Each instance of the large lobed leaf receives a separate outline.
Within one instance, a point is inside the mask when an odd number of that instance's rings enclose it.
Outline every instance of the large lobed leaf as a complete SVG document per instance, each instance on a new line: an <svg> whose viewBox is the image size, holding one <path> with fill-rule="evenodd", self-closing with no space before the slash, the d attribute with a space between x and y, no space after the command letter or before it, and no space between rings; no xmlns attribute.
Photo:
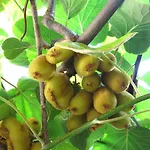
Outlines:
<svg viewBox="0 0 150 150"><path fill-rule="evenodd" d="M125 34L130 30L132 29L132 31L137 32L139 33L136 36L130 40L125 44L125 48L127 52L135 54L140 54L146 52L150 45L150 17L149 19L150 14L150 10L148 5L146 5L139 3L135 0L126 0L120 9L114 14L110 20L111 25L112 27L110 33L111 36L115 36L118 38Z"/></svg>

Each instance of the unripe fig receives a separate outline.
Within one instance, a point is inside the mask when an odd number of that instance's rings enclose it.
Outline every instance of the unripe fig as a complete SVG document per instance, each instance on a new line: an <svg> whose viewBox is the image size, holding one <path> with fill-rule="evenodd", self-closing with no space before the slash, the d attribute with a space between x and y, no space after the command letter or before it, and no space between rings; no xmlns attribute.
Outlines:
<svg viewBox="0 0 150 150"><path fill-rule="evenodd" d="M109 72L102 73L102 78L101 76L102 81L104 84L105 85L109 88L114 92L116 93L121 92L127 89L129 85L129 83L130 83L128 78L119 70L116 68L111 71Z"/></svg>
<svg viewBox="0 0 150 150"><path fill-rule="evenodd" d="M80 127L81 126L86 123L86 115L85 114L83 115L73 115L70 117L69 118L67 121L67 128L69 132Z"/></svg>
<svg viewBox="0 0 150 150"><path fill-rule="evenodd" d="M120 93L118 93L116 94L117 100L117 106L121 106L120 105L128 103L134 99L134 96L129 93L130 92L124 91ZM122 111L127 112L131 111L134 107L135 105L132 106L123 108Z"/></svg>
<svg viewBox="0 0 150 150"><path fill-rule="evenodd" d="M56 65L51 64L47 61L45 56L43 55L41 55L39 56L32 60L32 61L29 66L29 75L34 79L41 82L44 82L50 79L56 70Z"/></svg>
<svg viewBox="0 0 150 150"><path fill-rule="evenodd" d="M80 55L75 57L74 63L75 69L78 75L81 76L89 76L93 74L94 74L95 70L97 70L97 69L99 65L99 59L95 57L89 55L83 54L85 55Z"/></svg>
<svg viewBox="0 0 150 150"><path fill-rule="evenodd" d="M123 118L123 119L112 122L111 123L112 126L118 129L129 129L127 128L131 127L131 122L129 117L125 117L127 118ZM118 113L112 116L111 118L114 118L126 115L126 113L125 112L122 112Z"/></svg>
<svg viewBox="0 0 150 150"><path fill-rule="evenodd" d="M69 107L69 110L73 113L71 114L77 115L81 115L87 112L88 112L88 111L92 106L93 101L92 96L92 94L84 90L82 90L78 92L71 100Z"/></svg>
<svg viewBox="0 0 150 150"><path fill-rule="evenodd" d="M40 123L36 118L32 117L33 118L28 118L27 121L34 131L38 134L40 131L41 127Z"/></svg>
<svg viewBox="0 0 150 150"><path fill-rule="evenodd" d="M117 103L117 100L115 94L110 90L106 87L101 87L94 93L93 98L93 103L94 107L96 110L97 111L100 113L104 114L105 113L116 107Z"/></svg>
<svg viewBox="0 0 150 150"><path fill-rule="evenodd" d="M97 90L100 85L101 80L99 75L95 72L94 74L86 77L83 77L82 81L82 85L83 89L89 92L93 92Z"/></svg>
<svg viewBox="0 0 150 150"><path fill-rule="evenodd" d="M56 46L55 46L51 48L47 51L46 56L47 61L52 64L56 64L60 62L68 59L72 56L73 56L74 52L70 50L60 48Z"/></svg>
<svg viewBox="0 0 150 150"><path fill-rule="evenodd" d="M101 57L98 69L97 70L101 72L108 72L113 70L114 69L114 65L104 56L101 56ZM109 59L115 63L116 63L116 57L111 53L107 53L106 55Z"/></svg>
<svg viewBox="0 0 150 150"><path fill-rule="evenodd" d="M8 130L9 135L7 143L7 148L11 150L11 148L13 148L12 150L29 150L30 148L30 134L28 129L20 122L14 118L5 118L2 123L2 126Z"/></svg>
<svg viewBox="0 0 150 150"><path fill-rule="evenodd" d="M74 95L73 87L72 86L68 78L65 74L61 73L55 73L52 78L48 81L47 80L46 85L44 90L44 94L49 103L50 103L57 109L66 109L69 105L71 99Z"/></svg>
<svg viewBox="0 0 150 150"><path fill-rule="evenodd" d="M36 142L32 143L30 150L41 150L42 147L40 142Z"/></svg>

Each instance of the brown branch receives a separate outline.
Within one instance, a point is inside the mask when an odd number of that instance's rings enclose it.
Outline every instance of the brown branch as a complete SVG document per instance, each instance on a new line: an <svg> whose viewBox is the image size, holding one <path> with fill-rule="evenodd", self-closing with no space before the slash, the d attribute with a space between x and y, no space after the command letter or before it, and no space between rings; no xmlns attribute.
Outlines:
<svg viewBox="0 0 150 150"><path fill-rule="evenodd" d="M42 49L43 43L40 31L40 29L38 21L38 16L36 4L35 0L30 0L32 12L33 19L34 29L35 36L36 42L37 53L38 55L42 54ZM44 83L40 83L40 98L42 113L42 122L43 138L45 143L48 143L49 141L48 133L47 128L47 116L46 107L46 103L44 95Z"/></svg>
<svg viewBox="0 0 150 150"><path fill-rule="evenodd" d="M49 0L48 5L48 7L43 17L42 21L43 25L50 29L51 29L63 36L66 39L70 39L72 41L76 41L78 37L74 32L68 29L68 28L61 24L55 21L54 20L55 3L55 0Z"/></svg>
<svg viewBox="0 0 150 150"><path fill-rule="evenodd" d="M29 0L26 0L25 6L23 10L24 16L24 32L20 39L21 41L23 39L26 34L27 30L27 20L26 15L27 7Z"/></svg>
<svg viewBox="0 0 150 150"><path fill-rule="evenodd" d="M125 0L108 0L108 3L106 5L97 16L87 28L83 33L78 39L77 41L81 42L82 43L89 44L101 30L105 25L111 17L115 12L121 5L124 1Z"/></svg>

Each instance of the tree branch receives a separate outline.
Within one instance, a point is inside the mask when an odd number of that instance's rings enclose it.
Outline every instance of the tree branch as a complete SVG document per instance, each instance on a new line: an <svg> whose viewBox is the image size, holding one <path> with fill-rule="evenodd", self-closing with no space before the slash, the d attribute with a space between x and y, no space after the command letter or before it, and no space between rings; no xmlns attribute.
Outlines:
<svg viewBox="0 0 150 150"><path fill-rule="evenodd" d="M108 0L108 3L106 5L92 22L88 27L78 39L77 41L81 42L82 43L89 44L101 30L111 17L115 12L121 5L124 1L125 0Z"/></svg>
<svg viewBox="0 0 150 150"><path fill-rule="evenodd" d="M35 0L30 0L32 12L33 19L34 29L35 36L36 42L37 54L40 55L42 54L42 51L43 43L40 31L40 29L38 21L38 16L37 9L36 5ZM44 94L44 83L40 83L40 98L42 113L42 122L43 138L45 143L48 143L49 141L48 133L47 128L47 119L46 104Z"/></svg>
<svg viewBox="0 0 150 150"><path fill-rule="evenodd" d="M47 150L52 148L59 144L67 139L72 137L84 131L89 128L97 122L97 120L102 120L106 119L119 112L124 108L127 107L133 106L135 104L148 99L150 98L150 93L147 94L142 96L141 96L128 103L121 105L117 107L102 115L96 119L90 122L86 123L82 126L81 127L74 130L70 132L69 132L63 136L59 138L51 143L46 144L42 149L43 150Z"/></svg>
<svg viewBox="0 0 150 150"><path fill-rule="evenodd" d="M48 3L48 7L43 17L42 21L43 25L50 29L51 29L63 36L64 36L65 39L68 39L72 41L76 41L76 40L78 37L74 32L68 29L68 28L61 24L55 21L54 20L54 16L55 4L55 0L49 0Z"/></svg>

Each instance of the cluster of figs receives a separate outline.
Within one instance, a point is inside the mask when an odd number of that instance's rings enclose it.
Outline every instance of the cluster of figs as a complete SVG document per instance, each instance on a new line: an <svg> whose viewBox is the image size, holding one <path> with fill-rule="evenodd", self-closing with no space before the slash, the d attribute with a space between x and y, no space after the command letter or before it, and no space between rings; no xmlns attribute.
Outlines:
<svg viewBox="0 0 150 150"><path fill-rule="evenodd" d="M66 49L64 49L54 45L53 47L49 49L45 55L40 55L33 59L29 66L29 75L34 79L40 82L45 82L44 93L45 97L48 102L54 107L59 110L66 110L71 112L66 124L68 131L71 131L79 127L85 123L94 119L116 107L122 104L127 103L135 98L127 91L130 82L127 76L114 66L114 63L116 63L116 57L110 52L103 55L99 58L86 54L74 53L76 52ZM77 87L64 72L58 72L57 67L64 61L68 60L70 57L74 57L74 66L76 73L81 79L78 88ZM119 129L128 128L132 125L129 117L124 118L124 119L112 122L113 126ZM134 106L125 108L119 113L110 118L121 116L132 110ZM100 126L96 125L92 127L95 128L94 129Z"/></svg>

